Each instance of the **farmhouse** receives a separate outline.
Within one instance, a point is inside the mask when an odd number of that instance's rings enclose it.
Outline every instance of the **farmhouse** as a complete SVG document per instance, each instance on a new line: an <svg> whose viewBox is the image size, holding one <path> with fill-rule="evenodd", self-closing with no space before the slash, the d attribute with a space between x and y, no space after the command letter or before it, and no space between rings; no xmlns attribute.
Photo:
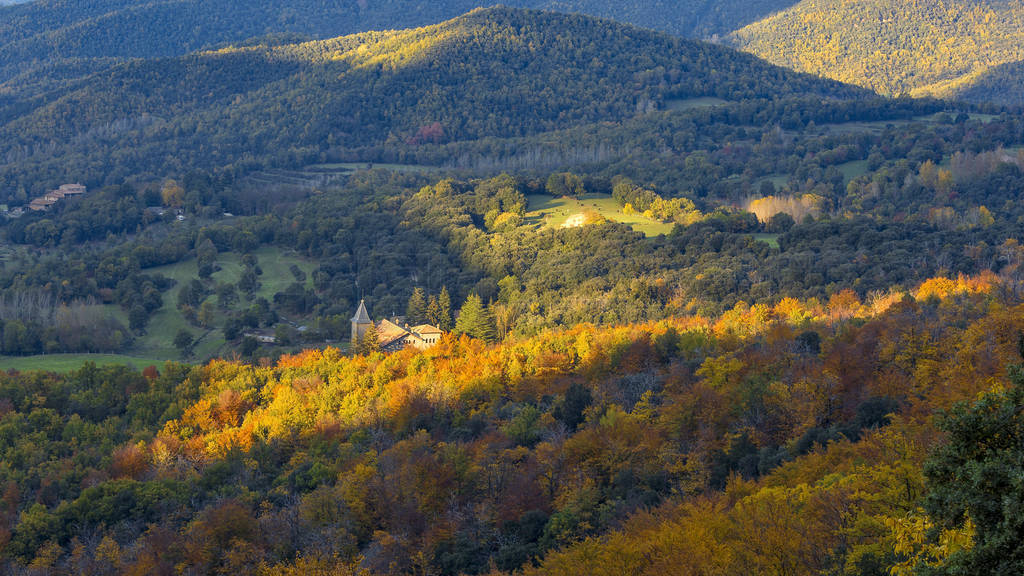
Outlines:
<svg viewBox="0 0 1024 576"><path fill-rule="evenodd" d="M42 211L47 210L64 198L85 194L86 190L85 186L81 184L63 184L60 187L32 200L29 205L29 209L36 211Z"/></svg>
<svg viewBox="0 0 1024 576"><path fill-rule="evenodd" d="M77 195L81 195L86 193L86 188L84 185L77 183L71 184L64 184L59 187L55 192L60 192L64 196Z"/></svg>
<svg viewBox="0 0 1024 576"><path fill-rule="evenodd" d="M426 350L438 342L444 333L438 328L428 324L423 324L415 326L400 325L397 319L394 321L383 319L375 325L380 349L386 352L393 352L409 347ZM351 336L353 345L363 339L370 326L374 325L366 310L365 303L361 300L356 312L352 319L352 331Z"/></svg>
<svg viewBox="0 0 1024 576"><path fill-rule="evenodd" d="M34 199L33 199L29 205L29 209L36 211L48 210L53 205L58 202L58 199L50 196L46 196Z"/></svg>

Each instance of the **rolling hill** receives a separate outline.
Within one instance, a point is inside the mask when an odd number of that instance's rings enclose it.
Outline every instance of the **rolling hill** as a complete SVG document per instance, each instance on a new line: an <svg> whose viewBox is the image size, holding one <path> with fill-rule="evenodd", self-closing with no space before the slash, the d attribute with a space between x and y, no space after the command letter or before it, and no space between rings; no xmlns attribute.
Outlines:
<svg viewBox="0 0 1024 576"><path fill-rule="evenodd" d="M93 74L69 88L35 99L13 99L0 106L0 158L6 159L2 174L8 177L34 166L33 175L50 174L88 179L130 165L136 172L178 170L185 166L223 166L249 161L297 165L318 160L324 152L392 142L410 144L526 135L591 122L620 120L663 107L666 100L710 96L732 101L814 95L832 98L858 98L865 94L855 88L794 73L733 50L588 17L504 8L482 9L435 26L402 31L375 32L296 44L230 48L179 57L133 61Z"/></svg>
<svg viewBox="0 0 1024 576"><path fill-rule="evenodd" d="M35 72L62 79L69 76L50 73L49 63L71 61L92 70L126 59L177 56L198 50L268 35L297 35L322 39L371 30L416 27L439 23L480 6L492 6L499 3L462 0L431 2L420 0L354 0L245 2L241 0L179 0L163 1L107 0L97 1L41 0L36 2L0 8L0 82L8 82L8 89L25 89L18 80L22 75ZM575 12L608 18L688 37L706 37L723 34L791 4L791 0L724 1L651 2L635 5L599 0L514 0L504 3L515 7Z"/></svg>
<svg viewBox="0 0 1024 576"><path fill-rule="evenodd" d="M1014 98L1003 90L992 91L971 85L997 66L1024 60L1024 3L1020 0L941 0L929 2L914 0L804 0L789 8L737 31L726 38L730 44L780 65L866 87L885 95L911 94L915 96L964 97L978 101L991 100L1009 102Z"/></svg>

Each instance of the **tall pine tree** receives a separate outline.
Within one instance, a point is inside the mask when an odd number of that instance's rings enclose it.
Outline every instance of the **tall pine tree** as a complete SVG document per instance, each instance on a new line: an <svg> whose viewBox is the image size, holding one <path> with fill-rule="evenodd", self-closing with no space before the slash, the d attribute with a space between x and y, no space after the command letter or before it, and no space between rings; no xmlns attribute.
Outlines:
<svg viewBox="0 0 1024 576"><path fill-rule="evenodd" d="M406 322L412 326L422 324L428 321L428 306L425 294L422 288L415 287L408 301L406 312Z"/></svg>
<svg viewBox="0 0 1024 576"><path fill-rule="evenodd" d="M437 297L430 295L426 313L428 323L440 328L440 306Z"/></svg>
<svg viewBox="0 0 1024 576"><path fill-rule="evenodd" d="M363 336L358 343L356 353L365 355L380 351L379 334L376 324L371 323L367 328Z"/></svg>
<svg viewBox="0 0 1024 576"><path fill-rule="evenodd" d="M455 327L455 332L467 334L472 337L490 342L496 340L496 332L493 321L487 309L483 304L481 298L475 294L470 294L461 309Z"/></svg>
<svg viewBox="0 0 1024 576"><path fill-rule="evenodd" d="M446 287L442 287L438 297L438 316L436 326L441 330L446 332L452 330L453 326L452 322L451 301L449 293Z"/></svg>

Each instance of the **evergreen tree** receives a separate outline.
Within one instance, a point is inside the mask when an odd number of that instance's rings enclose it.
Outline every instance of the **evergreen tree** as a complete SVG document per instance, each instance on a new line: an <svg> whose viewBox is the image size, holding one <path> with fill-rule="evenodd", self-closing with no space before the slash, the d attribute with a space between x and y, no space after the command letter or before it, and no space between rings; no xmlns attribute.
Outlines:
<svg viewBox="0 0 1024 576"><path fill-rule="evenodd" d="M428 305L423 288L415 287L408 301L406 312L406 322L411 325L417 325L422 324L428 321Z"/></svg>
<svg viewBox="0 0 1024 576"><path fill-rule="evenodd" d="M451 309L451 301L449 293L446 287L442 287L437 299L438 305L438 314L436 319L435 326L441 330L446 332L451 331L453 327Z"/></svg>
<svg viewBox="0 0 1024 576"><path fill-rule="evenodd" d="M375 324L371 323L357 344L355 353L365 355L381 351L379 340L379 333Z"/></svg>
<svg viewBox="0 0 1024 576"><path fill-rule="evenodd" d="M429 298L429 302L427 306L426 313L427 322L440 328L440 322L441 312L439 302L436 296L431 295Z"/></svg>
<svg viewBox="0 0 1024 576"><path fill-rule="evenodd" d="M456 333L465 333L475 338L490 342L496 340L496 332L493 321L488 310L483 304L481 298L475 294L470 294L461 309L455 327Z"/></svg>
<svg viewBox="0 0 1024 576"><path fill-rule="evenodd" d="M1024 551L1020 544L1020 536L1024 531L1024 512L1020 504L1024 499L1024 485L1020 478L1021 463L1024 459L1024 372L1019 365L1009 368L1013 385L1010 389L988 392L972 404L958 404L938 424L948 434L949 442L938 448L926 464L925 473L930 491L923 505L937 526L943 529L959 529L969 517L975 528L973 547L953 555L943 566L921 571L928 574L1024 574Z"/></svg>

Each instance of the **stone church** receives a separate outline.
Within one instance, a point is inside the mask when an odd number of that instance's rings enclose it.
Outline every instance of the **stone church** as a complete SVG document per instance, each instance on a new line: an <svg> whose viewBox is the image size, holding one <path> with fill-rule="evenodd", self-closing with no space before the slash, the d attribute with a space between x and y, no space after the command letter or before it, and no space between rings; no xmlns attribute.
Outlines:
<svg viewBox="0 0 1024 576"><path fill-rule="evenodd" d="M438 328L428 324L423 324L411 327L397 320L393 321L382 319L376 326L380 350L387 352L392 352L409 347L420 349L429 348L438 342L444 333ZM361 300L356 312L351 321L351 338L353 345L364 337L370 326L374 324L365 307L365 302Z"/></svg>

